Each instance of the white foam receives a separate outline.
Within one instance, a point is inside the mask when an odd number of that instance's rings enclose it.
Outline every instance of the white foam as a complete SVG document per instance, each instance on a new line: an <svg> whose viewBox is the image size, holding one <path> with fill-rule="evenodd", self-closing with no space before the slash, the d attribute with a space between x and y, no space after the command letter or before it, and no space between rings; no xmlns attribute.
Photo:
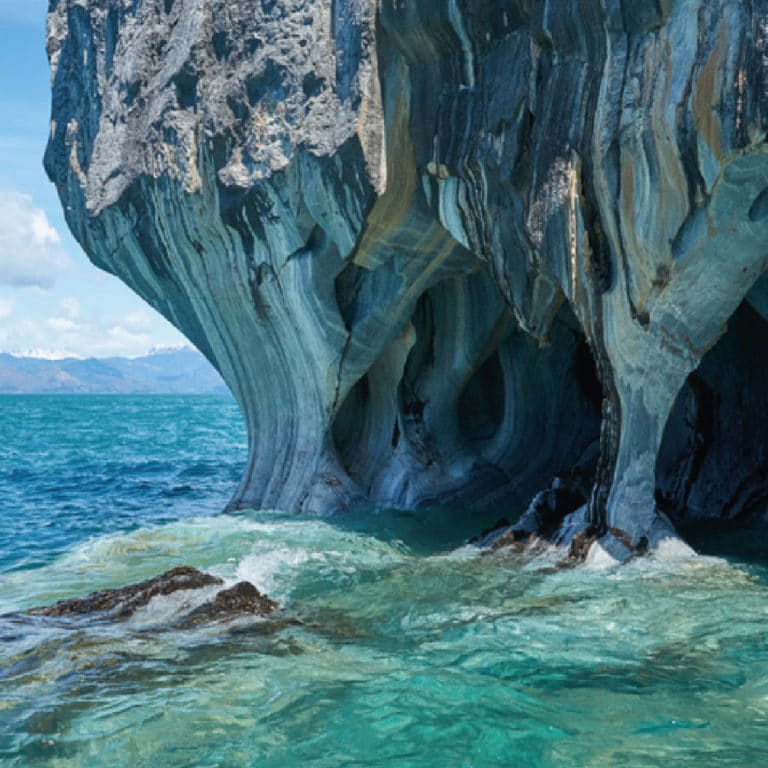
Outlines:
<svg viewBox="0 0 768 768"><path fill-rule="evenodd" d="M617 551L612 545L616 540L606 536L604 538L594 542L590 547L584 561L585 565L596 570L602 570L614 567L627 559L626 548L622 551Z"/></svg>
<svg viewBox="0 0 768 768"><path fill-rule="evenodd" d="M658 560L677 561L694 559L698 557L697 553L687 544L683 540L676 536L669 536L659 540L655 545L653 552L653 556Z"/></svg>
<svg viewBox="0 0 768 768"><path fill-rule="evenodd" d="M185 589L179 590L169 595L158 595L154 597L145 605L136 610L129 620L129 625L136 627L142 627L158 625L166 625L183 616L213 598L217 592L224 588L222 585L211 585L195 589Z"/></svg>
<svg viewBox="0 0 768 768"><path fill-rule="evenodd" d="M249 581L261 591L273 598L285 600L290 594L296 576L301 566L314 557L307 549L292 549L281 547L265 552L255 552L242 559L236 569L234 581Z"/></svg>

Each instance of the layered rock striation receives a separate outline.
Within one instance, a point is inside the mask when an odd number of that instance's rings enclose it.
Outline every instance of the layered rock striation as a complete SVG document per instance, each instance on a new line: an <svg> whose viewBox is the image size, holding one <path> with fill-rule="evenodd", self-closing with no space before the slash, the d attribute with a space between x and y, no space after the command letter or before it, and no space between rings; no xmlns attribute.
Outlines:
<svg viewBox="0 0 768 768"><path fill-rule="evenodd" d="M363 499L399 506L523 504L554 475L566 478L588 498L585 525L632 547L669 533L663 512L719 515L735 493L738 514L760 500L766 473L760 438L748 439L758 453L723 448L731 409L750 409L761 393L745 391L765 373L696 372L734 319L750 333L768 319L768 290L759 279L768 265L768 0L512 0L508 2L407 0L52 0L47 26L54 100L46 169L57 185L69 226L95 264L117 275L187 335L220 371L243 409L249 435L249 464L232 506L326 511ZM762 371L762 359L730 347L718 352L735 365ZM739 476L719 481L724 466Z"/></svg>

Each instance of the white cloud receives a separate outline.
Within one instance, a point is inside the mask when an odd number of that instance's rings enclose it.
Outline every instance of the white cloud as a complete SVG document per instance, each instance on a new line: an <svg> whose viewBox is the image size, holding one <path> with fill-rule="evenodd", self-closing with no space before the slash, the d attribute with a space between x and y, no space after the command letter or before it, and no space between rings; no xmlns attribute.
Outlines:
<svg viewBox="0 0 768 768"><path fill-rule="evenodd" d="M0 189L0 284L12 286L36 286L42 288L50 288L60 272L68 266L69 260L61 247L59 234L50 224L44 211L34 205L31 197L10 189Z"/></svg>
<svg viewBox="0 0 768 768"><path fill-rule="evenodd" d="M13 298L0 297L0 319L6 319L12 316L15 310L16 300Z"/></svg>
<svg viewBox="0 0 768 768"><path fill-rule="evenodd" d="M50 317L47 321L47 325L54 330L59 331L72 331L78 326L72 319L63 317Z"/></svg>
<svg viewBox="0 0 768 768"><path fill-rule="evenodd" d="M148 312L141 308L123 316L120 321L120 326L125 326L132 331L148 331L152 326L152 319Z"/></svg>
<svg viewBox="0 0 768 768"><path fill-rule="evenodd" d="M67 316L73 319L78 318L81 312L80 302L74 297L65 297L60 302L61 309Z"/></svg>
<svg viewBox="0 0 768 768"><path fill-rule="evenodd" d="M110 338L121 345L128 346L138 346L146 350L151 343L151 337L147 334L133 331L118 325L109 329L108 334Z"/></svg>
<svg viewBox="0 0 768 768"><path fill-rule="evenodd" d="M0 348L17 355L54 358L71 357L84 357L139 356L147 353L155 340L151 332L137 333L118 324L107 328L100 322L78 322L64 316L53 316L41 321L21 319L15 323L0 326Z"/></svg>

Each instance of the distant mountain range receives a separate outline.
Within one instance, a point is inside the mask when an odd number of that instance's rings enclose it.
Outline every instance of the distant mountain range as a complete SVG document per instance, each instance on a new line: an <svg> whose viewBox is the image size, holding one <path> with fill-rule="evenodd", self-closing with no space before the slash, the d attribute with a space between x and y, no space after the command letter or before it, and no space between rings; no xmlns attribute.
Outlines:
<svg viewBox="0 0 768 768"><path fill-rule="evenodd" d="M16 356L0 352L0 394L207 394L227 393L228 389L219 375L199 352L191 348L161 350L138 358L123 357L79 359L71 358L55 360Z"/></svg>

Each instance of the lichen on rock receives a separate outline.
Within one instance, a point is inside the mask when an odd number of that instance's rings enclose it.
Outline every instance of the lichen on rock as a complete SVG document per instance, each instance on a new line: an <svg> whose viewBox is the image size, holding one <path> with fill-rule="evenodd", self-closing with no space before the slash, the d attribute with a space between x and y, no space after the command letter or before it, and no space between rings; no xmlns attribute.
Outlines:
<svg viewBox="0 0 768 768"><path fill-rule="evenodd" d="M45 162L74 233L94 263L119 276L191 339L220 371L241 406L249 433L249 462L232 506L331 511L360 498L409 508L431 503L521 507L555 475L587 484L589 530L635 547L674 535L656 499L673 499L679 510L698 496L685 488L700 445L667 426L671 450L660 450L668 419L679 394L745 301L759 314L764 306L758 281L768 266L768 0L709 0L514 0L508 3L374 0L52 0L47 29L53 92L52 131ZM657 468L658 456L671 456L676 466Z"/></svg>

